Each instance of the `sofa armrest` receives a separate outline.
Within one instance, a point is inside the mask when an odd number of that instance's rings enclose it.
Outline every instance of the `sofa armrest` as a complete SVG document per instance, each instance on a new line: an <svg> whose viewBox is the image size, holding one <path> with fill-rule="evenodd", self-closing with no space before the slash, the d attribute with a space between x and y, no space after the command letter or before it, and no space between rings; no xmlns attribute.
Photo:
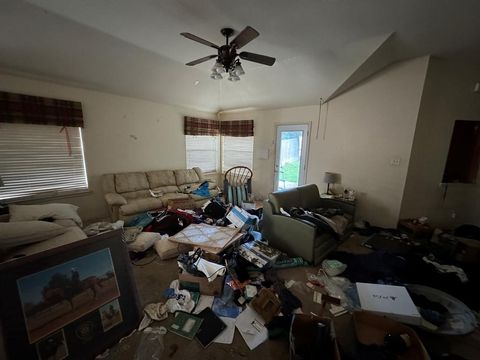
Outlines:
<svg viewBox="0 0 480 360"><path fill-rule="evenodd" d="M121 195L117 193L108 193L104 195L104 197L108 205L113 206L119 206L127 204L127 200Z"/></svg>
<svg viewBox="0 0 480 360"><path fill-rule="evenodd" d="M278 214L274 214L270 203L268 200L264 202L264 214L262 232L264 238L274 247L285 252L291 256L299 256L310 262L313 262L315 242L317 234L317 226L310 222Z"/></svg>

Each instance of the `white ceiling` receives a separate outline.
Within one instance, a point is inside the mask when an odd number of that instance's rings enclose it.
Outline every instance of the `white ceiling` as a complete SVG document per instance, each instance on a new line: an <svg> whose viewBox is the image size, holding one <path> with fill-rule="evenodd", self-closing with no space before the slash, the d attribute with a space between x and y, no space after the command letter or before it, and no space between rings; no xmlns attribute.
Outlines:
<svg viewBox="0 0 480 360"><path fill-rule="evenodd" d="M379 68L393 61L430 54L443 57L480 61L480 1L474 0L249 0L237 1L223 0L0 0L0 67L25 72L91 88L155 101L210 111L249 107L268 108L314 104L340 90L362 78L359 72L362 64L370 63ZM243 61L246 73L240 82L232 83L225 79L217 81L209 79L209 70L214 61L188 68L184 63L213 53L211 48L181 37L180 32L190 32L218 44L224 41L219 29L227 26L241 31L247 24L260 31L260 36L241 50L277 57L273 68ZM388 38L389 46L376 51Z"/></svg>

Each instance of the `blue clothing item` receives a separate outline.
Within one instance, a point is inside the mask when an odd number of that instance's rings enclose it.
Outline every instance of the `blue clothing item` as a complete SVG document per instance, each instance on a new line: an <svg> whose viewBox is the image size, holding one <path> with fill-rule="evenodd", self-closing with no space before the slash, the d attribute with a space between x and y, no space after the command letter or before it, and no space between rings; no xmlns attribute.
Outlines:
<svg viewBox="0 0 480 360"><path fill-rule="evenodd" d="M203 182L196 190L192 191L192 195L193 194L204 197L210 197L210 193L208 187L208 182Z"/></svg>
<svg viewBox="0 0 480 360"><path fill-rule="evenodd" d="M152 216L147 213L142 213L133 219L129 222L128 222L126 226L131 227L136 226L144 228L152 223L154 219Z"/></svg>

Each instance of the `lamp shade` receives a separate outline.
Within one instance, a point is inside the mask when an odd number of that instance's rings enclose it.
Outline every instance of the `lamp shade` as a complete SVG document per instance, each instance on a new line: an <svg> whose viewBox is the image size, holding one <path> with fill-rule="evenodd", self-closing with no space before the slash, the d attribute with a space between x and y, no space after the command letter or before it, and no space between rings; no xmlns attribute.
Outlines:
<svg viewBox="0 0 480 360"><path fill-rule="evenodd" d="M336 184L341 183L341 175L337 173L329 172L325 172L324 177L324 183L332 184Z"/></svg>

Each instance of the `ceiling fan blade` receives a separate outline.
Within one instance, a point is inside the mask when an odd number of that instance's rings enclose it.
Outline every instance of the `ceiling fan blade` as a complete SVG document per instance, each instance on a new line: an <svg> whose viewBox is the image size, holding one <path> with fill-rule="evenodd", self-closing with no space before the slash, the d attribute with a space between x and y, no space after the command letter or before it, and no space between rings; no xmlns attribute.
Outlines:
<svg viewBox="0 0 480 360"><path fill-rule="evenodd" d="M275 63L276 59L272 57L267 56L248 52L241 52L239 55L240 58L249 61L260 63L266 65L271 66Z"/></svg>
<svg viewBox="0 0 480 360"><path fill-rule="evenodd" d="M207 61L213 58L217 57L217 55L211 55L204 57L190 62L185 65L190 66L196 65L203 62Z"/></svg>
<svg viewBox="0 0 480 360"><path fill-rule="evenodd" d="M183 31L180 35L192 40L198 42L216 49L219 49L219 47L211 42L207 40L201 38L197 36L190 33L184 32Z"/></svg>
<svg viewBox="0 0 480 360"><path fill-rule="evenodd" d="M244 30L239 33L231 43L235 45L237 49L239 49L254 39L259 36L259 34L256 30L249 26L247 26Z"/></svg>

